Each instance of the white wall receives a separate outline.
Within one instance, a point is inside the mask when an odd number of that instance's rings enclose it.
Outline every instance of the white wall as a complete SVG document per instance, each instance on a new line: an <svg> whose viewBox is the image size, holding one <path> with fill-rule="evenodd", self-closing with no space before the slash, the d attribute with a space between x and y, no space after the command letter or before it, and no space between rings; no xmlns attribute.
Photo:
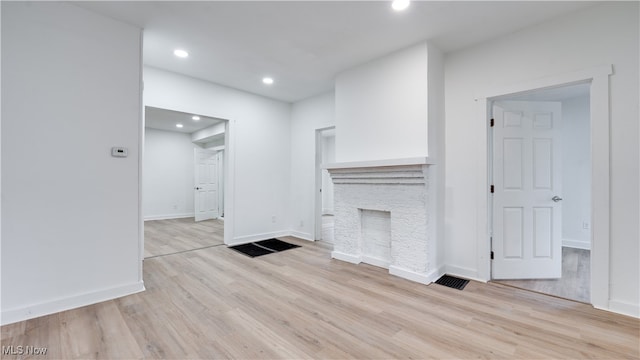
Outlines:
<svg viewBox="0 0 640 360"><path fill-rule="evenodd" d="M143 214L145 220L167 219L194 216L194 149L199 147L192 143L190 134L145 128L144 158L143 171Z"/></svg>
<svg viewBox="0 0 640 360"><path fill-rule="evenodd" d="M610 78L611 97L610 102L611 134L610 151L611 158L610 275L610 309L639 316L640 288L638 206L639 158L638 138L639 56L638 3L629 2L600 5L464 50L448 54L445 61L446 101L446 256L449 270L465 276L477 276L482 265L476 239L482 235L484 223L478 221L487 210L474 205L475 200L486 198L486 176L486 153L480 151L487 131L485 120L476 116L479 110L474 99L497 87L529 82L536 79L592 68L604 64L613 64L614 73Z"/></svg>
<svg viewBox="0 0 640 360"><path fill-rule="evenodd" d="M563 166L562 189L562 228L563 246L575 247L585 249L590 249L590 229L583 229L583 222L590 225L591 219L591 184L590 180L591 174L590 151L590 126L589 95L570 99L562 100L562 162Z"/></svg>
<svg viewBox="0 0 640 360"><path fill-rule="evenodd" d="M144 67L144 105L229 120L229 142L225 146L232 173L228 174L235 181L225 181L227 193L231 196L225 196L225 210L233 209L232 213L225 211L225 240L232 244L288 234L289 224L287 220L289 200L290 168L290 124L291 108L290 104L236 90L208 82L153 68ZM227 231L231 231L230 239L227 239Z"/></svg>
<svg viewBox="0 0 640 360"><path fill-rule="evenodd" d="M334 93L332 92L296 102L292 107L291 121L290 125L291 131L291 139L290 143L291 153L291 186L289 190L291 199L290 210L290 227L295 235L308 240L314 240L315 221L314 217L315 185L315 174L316 130L334 125L335 110Z"/></svg>
<svg viewBox="0 0 640 360"><path fill-rule="evenodd" d="M139 192L139 167L141 136L141 30L84 10L68 3L55 2L2 2L2 292L2 324L13 322L105 300L143 290L141 267ZM128 158L111 158L110 149L114 146L128 147Z"/></svg>
<svg viewBox="0 0 640 360"><path fill-rule="evenodd" d="M337 76L335 85L336 111L336 162L343 162L406 158L425 156L428 154L427 105L428 45L423 43L375 60L344 72Z"/></svg>

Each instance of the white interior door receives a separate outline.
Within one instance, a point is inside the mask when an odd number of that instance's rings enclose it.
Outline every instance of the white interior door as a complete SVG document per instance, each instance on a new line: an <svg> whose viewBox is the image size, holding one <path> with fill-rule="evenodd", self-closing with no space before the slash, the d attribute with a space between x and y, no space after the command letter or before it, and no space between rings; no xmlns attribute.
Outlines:
<svg viewBox="0 0 640 360"><path fill-rule="evenodd" d="M527 279L560 278L562 273L561 204L561 163L560 144L561 102L551 102L499 101L494 104L493 109L494 124L493 129L493 205L492 248L493 252L492 275L493 279Z"/></svg>
<svg viewBox="0 0 640 360"><path fill-rule="evenodd" d="M194 189L195 221L200 221L219 217L218 210L218 171L216 151L200 149L195 149L195 184Z"/></svg>

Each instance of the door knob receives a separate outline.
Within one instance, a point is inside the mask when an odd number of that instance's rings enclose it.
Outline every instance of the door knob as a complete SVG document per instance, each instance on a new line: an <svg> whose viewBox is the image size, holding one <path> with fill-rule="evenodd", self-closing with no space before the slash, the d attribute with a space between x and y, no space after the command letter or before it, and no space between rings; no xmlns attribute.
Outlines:
<svg viewBox="0 0 640 360"><path fill-rule="evenodd" d="M203 188L197 187L195 187L195 190L199 190Z"/></svg>
<svg viewBox="0 0 640 360"><path fill-rule="evenodd" d="M553 202L558 202L563 200L563 199L556 195L557 196L554 196L551 200L555 201Z"/></svg>

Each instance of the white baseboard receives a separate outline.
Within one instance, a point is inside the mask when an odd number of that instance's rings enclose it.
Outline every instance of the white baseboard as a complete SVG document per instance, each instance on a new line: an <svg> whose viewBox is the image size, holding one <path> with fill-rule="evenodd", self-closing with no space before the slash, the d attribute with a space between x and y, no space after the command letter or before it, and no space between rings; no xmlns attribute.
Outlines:
<svg viewBox="0 0 640 360"><path fill-rule="evenodd" d="M427 273L419 273L406 269L392 265L389 265L389 273L396 276L416 282L427 285L431 283L439 278L441 269L435 269Z"/></svg>
<svg viewBox="0 0 640 360"><path fill-rule="evenodd" d="M196 215L193 213L183 213L181 214L174 214L158 215L154 215L144 216L144 221L159 220L166 220L170 219L187 218L193 217Z"/></svg>
<svg viewBox="0 0 640 360"><path fill-rule="evenodd" d="M620 301L610 300L609 303L609 309L604 309L606 310L617 313L637 318L640 318L640 304L634 304Z"/></svg>
<svg viewBox="0 0 640 360"><path fill-rule="evenodd" d="M473 269L455 266L450 265L446 265L444 273L455 276L467 279L481 282L485 283L490 279L483 279L479 277L477 270Z"/></svg>
<svg viewBox="0 0 640 360"><path fill-rule="evenodd" d="M390 263L390 261L369 256L363 255L361 257L361 261L368 264L379 267L387 269L389 269Z"/></svg>
<svg viewBox="0 0 640 360"><path fill-rule="evenodd" d="M565 247L575 248L580 249L589 250L591 249L591 245L589 241L576 240L572 239L566 239L566 238L562 240L562 246Z"/></svg>
<svg viewBox="0 0 640 360"><path fill-rule="evenodd" d="M314 237L311 234L292 230L291 232L290 230L290 236L305 240L310 241L315 241Z"/></svg>
<svg viewBox="0 0 640 360"><path fill-rule="evenodd" d="M145 290L143 282L140 282L131 284L88 293L37 304L25 306L18 308L3 310L0 317L0 325L5 325L38 317L52 314L101 302L106 301L140 292Z"/></svg>
<svg viewBox="0 0 640 360"><path fill-rule="evenodd" d="M361 256L358 256L344 253L336 251L332 251L331 253L331 257L335 259L347 262L354 264L357 264L361 263Z"/></svg>
<svg viewBox="0 0 640 360"><path fill-rule="evenodd" d="M249 243L278 237L289 236L291 235L291 231L277 231L279 232L274 232L258 234L243 236L234 238L231 243L225 245L232 246Z"/></svg>

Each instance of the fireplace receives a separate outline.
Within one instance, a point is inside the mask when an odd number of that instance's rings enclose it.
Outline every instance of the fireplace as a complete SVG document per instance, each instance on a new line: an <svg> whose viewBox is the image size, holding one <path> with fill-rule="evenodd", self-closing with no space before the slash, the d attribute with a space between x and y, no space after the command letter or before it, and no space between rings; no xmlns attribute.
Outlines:
<svg viewBox="0 0 640 360"><path fill-rule="evenodd" d="M436 279L438 275L435 259L436 250L435 245L432 192L429 185L430 177L430 168L433 164L429 158L404 159L330 164L326 166L334 184L334 207L335 211L334 248L331 254L332 258L357 264L362 262L388 269L391 274L422 283L428 284Z"/></svg>

